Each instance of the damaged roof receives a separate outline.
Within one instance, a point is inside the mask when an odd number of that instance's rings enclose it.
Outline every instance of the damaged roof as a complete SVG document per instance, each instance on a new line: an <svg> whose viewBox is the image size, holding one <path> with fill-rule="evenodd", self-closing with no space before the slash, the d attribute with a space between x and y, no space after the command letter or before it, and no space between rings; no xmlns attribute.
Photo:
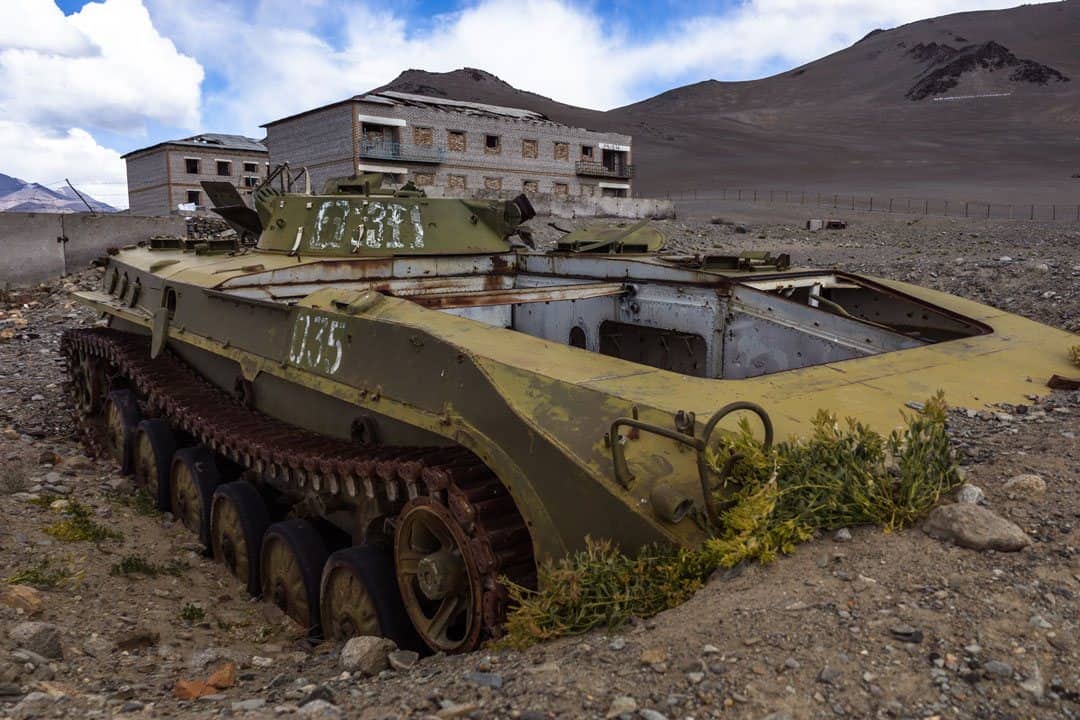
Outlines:
<svg viewBox="0 0 1080 720"><path fill-rule="evenodd" d="M468 115L515 120L526 120L560 125L541 113L525 109L500 106L474 102L393 91L381 91L355 95L347 99L312 109L266 123L261 127L267 127L318 111L344 104L358 102L371 103L394 106L422 107L460 113Z"/></svg>
<svg viewBox="0 0 1080 720"><path fill-rule="evenodd" d="M203 133L186 138L161 142L154 145L128 152L121 158L126 158L136 154L166 146L176 146L264 153L268 152L263 141L239 135L215 133Z"/></svg>

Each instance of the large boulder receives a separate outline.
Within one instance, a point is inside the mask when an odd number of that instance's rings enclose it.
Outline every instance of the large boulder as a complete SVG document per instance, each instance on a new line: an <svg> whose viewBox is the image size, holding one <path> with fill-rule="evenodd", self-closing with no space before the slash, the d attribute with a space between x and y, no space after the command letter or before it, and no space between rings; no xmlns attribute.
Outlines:
<svg viewBox="0 0 1080 720"><path fill-rule="evenodd" d="M386 638L373 636L362 636L349 639L341 651L341 661L344 669L353 672L359 672L365 675L374 675L389 667L388 655L397 649L396 643Z"/></svg>
<svg viewBox="0 0 1080 720"><path fill-rule="evenodd" d="M1029 545L1031 541L1024 531L1014 523L977 504L959 503L936 507L928 516L922 530L932 537L953 542L959 546L976 550L994 550L1008 552L1017 551Z"/></svg>
<svg viewBox="0 0 1080 720"><path fill-rule="evenodd" d="M35 653L49 659L62 659L63 654L60 629L56 626L46 622L23 622L12 627L8 634L18 647Z"/></svg>

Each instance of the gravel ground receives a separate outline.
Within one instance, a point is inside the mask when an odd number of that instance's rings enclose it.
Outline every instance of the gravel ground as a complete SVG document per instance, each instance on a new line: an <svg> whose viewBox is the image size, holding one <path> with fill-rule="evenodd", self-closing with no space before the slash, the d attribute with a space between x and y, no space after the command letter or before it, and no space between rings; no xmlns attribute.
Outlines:
<svg viewBox="0 0 1080 720"><path fill-rule="evenodd" d="M68 573L53 587L16 596L9 585L0 585L0 717L346 717L687 718L970 717L975 718L1080 717L1080 648L1077 644L1080 557L1077 550L1080 393L1059 392L1033 405L954 414L950 429L964 453L969 480L985 492L987 508L1022 527L1032 543L1020 552L973 551L932 539L918 529L889 535L868 527L814 540L772 565L718 575L686 605L612 632L569 638L528 649L422 659L411 667L368 676L343 670L340 645L311 645L268 604L249 601L225 570L199 555L191 537L167 515L147 513L130 501L130 484L110 464L87 458L72 435L58 346L62 329L91 323L94 317L65 298L72 286L97 282L94 270L63 283L12 293L0 302L0 562L3 577L34 567ZM927 219L857 218L847 230L809 233L791 218L777 222L737 207L721 217L660 222L678 249L726 253L755 248L790 252L796 265L835 265L949 291L1073 331L1080 330L1080 231L1070 226ZM43 531L63 516L48 505L75 499L91 508L93 520L123 535L98 542L61 542ZM178 679L200 680L228 662L236 665L235 677L199 700L178 700L173 691ZM122 560L136 555L159 573L119 573ZM545 242L558 234L538 219L536 237ZM1010 477L1035 473L1045 482L1012 483Z"/></svg>

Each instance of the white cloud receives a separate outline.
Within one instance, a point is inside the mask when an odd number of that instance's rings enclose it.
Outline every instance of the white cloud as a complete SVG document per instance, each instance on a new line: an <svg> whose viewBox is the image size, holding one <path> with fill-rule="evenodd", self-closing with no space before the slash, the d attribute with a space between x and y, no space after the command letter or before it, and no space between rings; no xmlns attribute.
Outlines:
<svg viewBox="0 0 1080 720"><path fill-rule="evenodd" d="M199 125L200 85L204 72L197 61L178 52L172 42L155 29L141 0L107 0L86 5L80 12L63 19L59 26L87 40L96 49L73 55L49 47L27 48L16 43L0 45L0 105L6 116L54 128L93 127L114 131L140 130L149 119L173 126L194 128ZM0 27L17 22L23 9L50 18L41 8L52 4L51 0L23 0L18 3L7 2L0 5ZM49 19L50 28L57 23L55 18Z"/></svg>
<svg viewBox="0 0 1080 720"><path fill-rule="evenodd" d="M55 188L65 179L69 179L79 189L90 193L93 197L118 207L127 207L125 169L118 152L100 146L88 132L77 128L55 134L31 124L0 120L0 158L4 158L0 172L29 181L41 182Z"/></svg>
<svg viewBox="0 0 1080 720"><path fill-rule="evenodd" d="M69 56L80 56L94 52L97 48L90 39L66 19L59 7L52 2L18 2L10 0L0 10L0 49L27 49Z"/></svg>

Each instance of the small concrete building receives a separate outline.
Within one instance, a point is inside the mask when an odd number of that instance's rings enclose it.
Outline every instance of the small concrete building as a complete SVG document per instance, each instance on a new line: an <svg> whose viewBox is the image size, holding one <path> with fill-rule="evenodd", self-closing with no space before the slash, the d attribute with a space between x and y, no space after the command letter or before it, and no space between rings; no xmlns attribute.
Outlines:
<svg viewBox="0 0 1080 720"><path fill-rule="evenodd" d="M433 196L507 196L543 193L558 197L630 196L633 173L630 136L614 133L600 133L559 124L534 111L389 91L361 95L265 124L271 165L288 162L294 170L307 167L313 191L319 191L327 179L367 172L382 172L388 185L399 185L411 181Z"/></svg>
<svg viewBox="0 0 1080 720"><path fill-rule="evenodd" d="M204 180L229 181L239 188L242 195L248 195L267 176L267 148L262 142L239 135L206 133L183 139L163 142L125 154L130 213L141 215L165 215L176 211L179 204L193 204L198 209L205 209L208 201L199 183Z"/></svg>

